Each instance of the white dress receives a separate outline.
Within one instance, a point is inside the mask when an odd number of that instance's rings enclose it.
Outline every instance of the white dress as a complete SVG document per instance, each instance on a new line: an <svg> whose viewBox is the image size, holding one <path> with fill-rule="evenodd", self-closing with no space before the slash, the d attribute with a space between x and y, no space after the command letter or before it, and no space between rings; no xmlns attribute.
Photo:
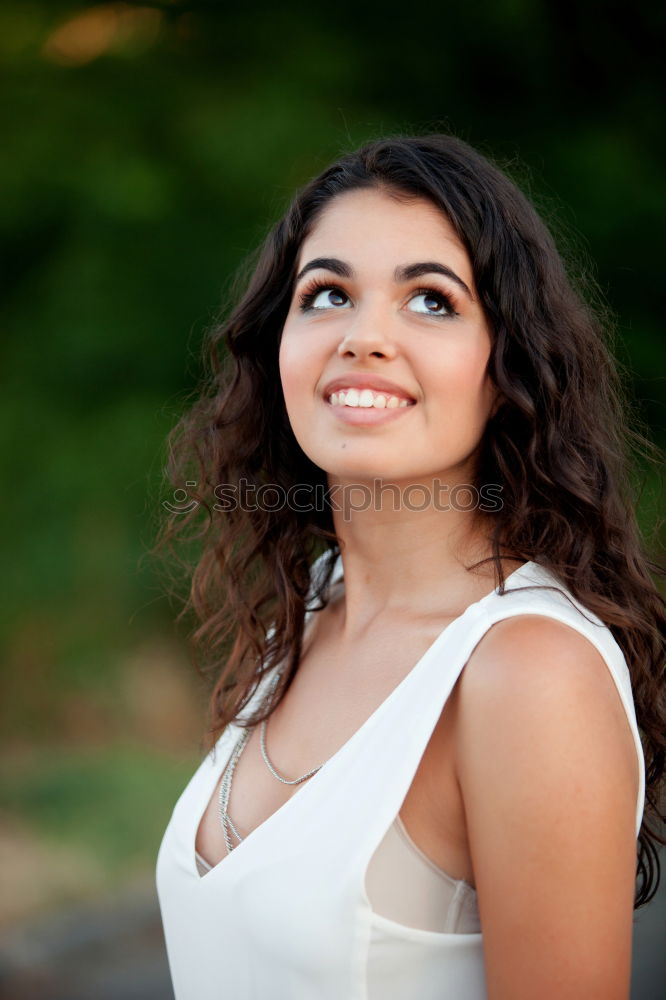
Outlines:
<svg viewBox="0 0 666 1000"><path fill-rule="evenodd" d="M157 864L157 886L176 1000L443 1000L486 1000L482 929L471 933L425 930L377 913L369 898L366 874L393 826L446 700L475 646L494 622L519 614L541 614L565 623L588 638L604 658L618 691L635 743L639 781L635 820L638 837L644 804L645 770L627 665L621 650L607 626L577 602L552 573L530 561L506 578L504 596L493 590L447 626L401 682L344 745L298 791L203 877L198 871L195 842L200 821L242 728L231 723L201 764L177 802L160 847ZM330 585L342 577L342 564L339 556ZM511 591L526 584L558 588ZM266 676L254 699L260 699L270 678Z"/></svg>

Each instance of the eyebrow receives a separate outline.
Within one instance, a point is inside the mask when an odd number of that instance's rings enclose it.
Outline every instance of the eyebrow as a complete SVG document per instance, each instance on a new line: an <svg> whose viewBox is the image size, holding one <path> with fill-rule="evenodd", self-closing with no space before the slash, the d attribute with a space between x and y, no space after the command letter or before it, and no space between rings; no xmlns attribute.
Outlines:
<svg viewBox="0 0 666 1000"><path fill-rule="evenodd" d="M405 282L432 273L440 274L447 277L461 287L470 299L474 301L471 291L465 282L448 266L435 261L426 261L395 267L393 278L397 282ZM351 266L338 258L328 257L317 257L305 264L296 277L297 282L309 272L316 269L325 269L341 277L351 279L356 275Z"/></svg>

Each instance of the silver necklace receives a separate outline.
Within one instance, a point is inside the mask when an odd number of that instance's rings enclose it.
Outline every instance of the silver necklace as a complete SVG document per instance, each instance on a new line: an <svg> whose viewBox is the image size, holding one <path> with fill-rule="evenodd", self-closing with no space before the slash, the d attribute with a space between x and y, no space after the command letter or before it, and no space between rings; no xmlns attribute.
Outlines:
<svg viewBox="0 0 666 1000"><path fill-rule="evenodd" d="M272 775L278 780L284 784L289 785L297 785L304 781L316 773L322 766L321 764L311 770L297 779L289 780L278 773L269 759L267 753L265 740L267 724L266 718L261 724L260 733L260 746L263 759Z"/></svg>
<svg viewBox="0 0 666 1000"><path fill-rule="evenodd" d="M232 843L231 834L235 836L238 844L245 838L239 833L230 816L228 810L233 774L239 759L255 727L245 728L234 748L221 780L219 795L219 817L228 854L236 845ZM319 765L297 779L288 780L278 773L268 757L266 746L266 739L267 719L263 719L260 728L260 746L262 757L272 775L283 784L290 785L297 785L311 777L320 770L323 764ZM278 673L272 684L272 691L277 685L280 676Z"/></svg>
<svg viewBox="0 0 666 1000"><path fill-rule="evenodd" d="M239 843L243 838L238 832L228 813L228 807L233 773L244 748L248 741L251 734L251 729L245 729L236 744L226 767L220 784L219 799L219 815L227 852L230 853L234 846L231 840L231 832L237 839Z"/></svg>

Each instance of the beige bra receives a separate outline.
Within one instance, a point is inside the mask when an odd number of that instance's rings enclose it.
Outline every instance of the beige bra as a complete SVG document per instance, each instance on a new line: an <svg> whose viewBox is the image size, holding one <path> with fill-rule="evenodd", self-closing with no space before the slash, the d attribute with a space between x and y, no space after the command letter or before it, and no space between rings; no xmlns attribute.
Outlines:
<svg viewBox="0 0 666 1000"><path fill-rule="evenodd" d="M435 865L412 840L398 814L371 860L366 875L366 892L374 912L406 926L430 931L454 933L479 933L480 929L476 890L463 879L455 879ZM201 877L213 867L197 852L196 856L197 868Z"/></svg>

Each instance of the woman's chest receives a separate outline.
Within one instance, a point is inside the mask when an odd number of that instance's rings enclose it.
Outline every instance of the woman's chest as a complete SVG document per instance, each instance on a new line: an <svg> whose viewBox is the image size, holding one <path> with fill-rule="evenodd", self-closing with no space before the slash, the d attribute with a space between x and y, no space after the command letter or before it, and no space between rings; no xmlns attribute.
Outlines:
<svg viewBox="0 0 666 1000"><path fill-rule="evenodd" d="M256 829L308 783L288 784L323 763L351 738L404 679L447 622L411 633L409 644L404 635L383 633L375 642L359 645L342 657L340 648L323 640L309 647L285 696L269 717L262 739L261 726L254 729L235 767L226 809L239 835L244 837ZM445 706L422 756L399 813L412 840L440 869L474 884L465 832L464 812L454 769L452 717ZM209 862L216 865L227 854L219 812L219 780L202 817L197 834L197 850ZM353 759L345 779L352 795L356 768L363 768L363 758ZM406 727L418 726L419 719L403 717L400 724ZM286 779L282 783L270 768ZM331 822L344 821L342 817L332 817Z"/></svg>

